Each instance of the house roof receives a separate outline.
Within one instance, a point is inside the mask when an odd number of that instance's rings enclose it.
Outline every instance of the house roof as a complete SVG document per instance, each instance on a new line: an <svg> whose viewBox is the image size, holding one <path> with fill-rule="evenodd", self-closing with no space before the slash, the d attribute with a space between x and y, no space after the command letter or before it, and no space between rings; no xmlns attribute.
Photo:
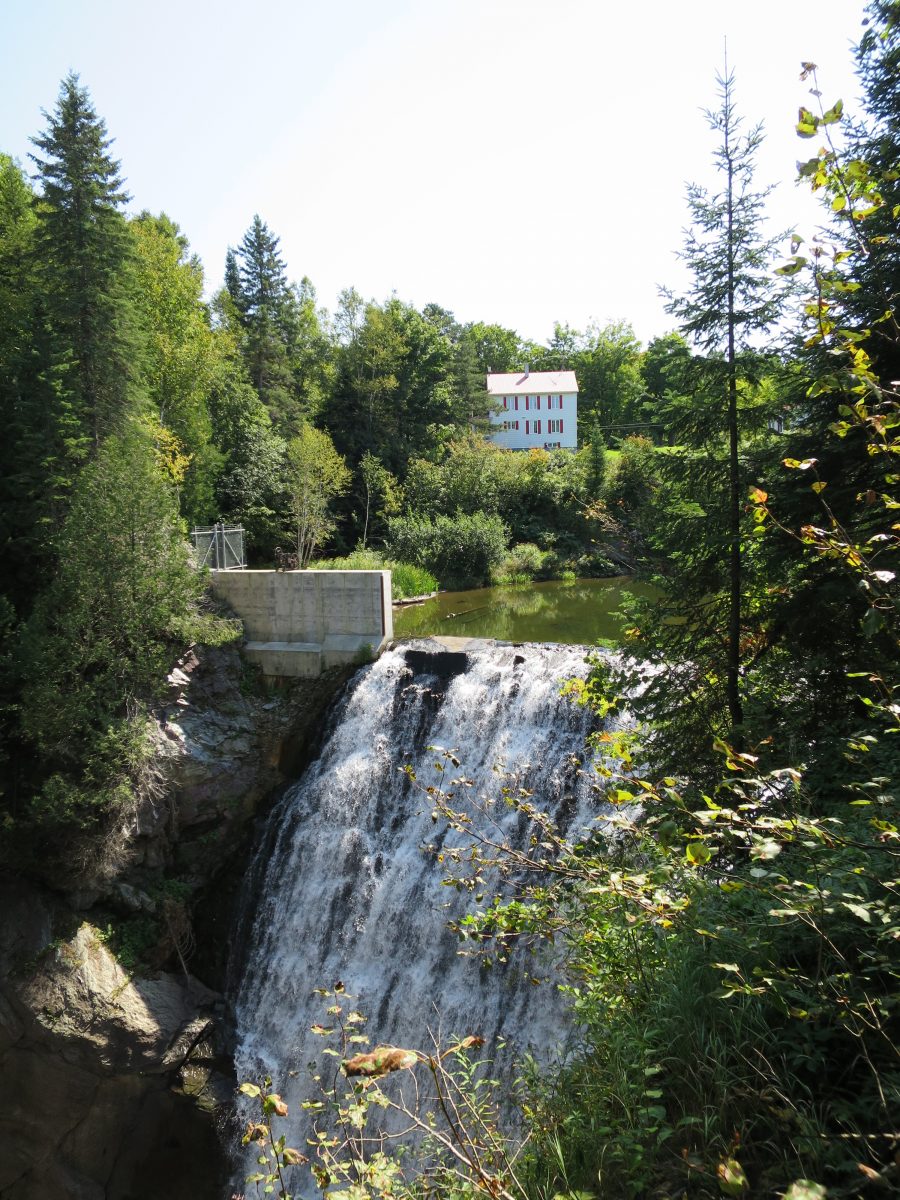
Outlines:
<svg viewBox="0 0 900 1200"><path fill-rule="evenodd" d="M558 372L532 372L496 373L487 375L487 390L490 395L519 395L543 393L577 393L578 387L574 371L560 371Z"/></svg>

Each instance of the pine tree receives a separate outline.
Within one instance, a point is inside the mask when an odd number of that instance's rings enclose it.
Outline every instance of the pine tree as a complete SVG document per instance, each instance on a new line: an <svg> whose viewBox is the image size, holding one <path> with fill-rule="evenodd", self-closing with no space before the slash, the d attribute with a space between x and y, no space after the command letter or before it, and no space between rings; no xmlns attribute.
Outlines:
<svg viewBox="0 0 900 1200"><path fill-rule="evenodd" d="M73 365L66 396L59 399L70 425L63 440L66 457L76 465L98 448L104 436L120 427L123 416L132 410L135 336L128 294L131 242L122 209L128 199L119 172L119 163L110 156L111 139L76 74L70 73L63 81L55 111L46 115L47 130L32 141L41 154L32 155L42 189L43 202L38 209L38 253L47 305L58 348L71 354Z"/></svg>
<svg viewBox="0 0 900 1200"><path fill-rule="evenodd" d="M244 332L243 355L253 385L278 426L286 433L291 433L291 417L295 408L293 381L288 350L294 335L294 299L288 283L285 265L279 250L279 240L257 214L236 251L229 250L226 260L226 286L235 306Z"/></svg>
<svg viewBox="0 0 900 1200"><path fill-rule="evenodd" d="M761 228L767 189L754 189L755 158L763 137L759 125L741 134L742 121L736 110L734 74L727 69L718 79L719 107L707 113L708 123L719 139L712 159L723 184L714 192L693 183L687 190L691 219L682 256L692 274L692 283L682 296L669 295L668 311L681 320L681 330L706 355L705 386L697 388L694 426L698 443L715 450L714 438L724 436L727 443L725 471L727 491L716 504L714 465L707 499L715 506L706 519L713 559L703 586L708 589L722 577L721 587L727 597L727 620L716 636L726 661L724 694L731 734L739 741L743 712L740 682L743 562L741 543L741 515L745 481L741 467L738 396L743 364L753 355L754 339L773 325L781 309L780 295L773 286L769 269L775 247L774 240L763 238ZM724 541L708 526L722 521L726 530Z"/></svg>

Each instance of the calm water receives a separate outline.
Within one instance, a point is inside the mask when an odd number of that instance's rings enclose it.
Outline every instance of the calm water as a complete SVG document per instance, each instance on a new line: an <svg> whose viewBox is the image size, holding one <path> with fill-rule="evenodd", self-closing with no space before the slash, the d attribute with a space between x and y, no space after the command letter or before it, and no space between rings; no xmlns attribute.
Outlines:
<svg viewBox="0 0 900 1200"><path fill-rule="evenodd" d="M598 641L613 645L620 644L625 621L615 613L626 595L653 597L654 588L624 577L609 579L586 579L569 582L555 581L445 593L423 603L394 609L394 633L396 637L438 635L491 638L515 642L553 642L573 644L592 644Z"/></svg>

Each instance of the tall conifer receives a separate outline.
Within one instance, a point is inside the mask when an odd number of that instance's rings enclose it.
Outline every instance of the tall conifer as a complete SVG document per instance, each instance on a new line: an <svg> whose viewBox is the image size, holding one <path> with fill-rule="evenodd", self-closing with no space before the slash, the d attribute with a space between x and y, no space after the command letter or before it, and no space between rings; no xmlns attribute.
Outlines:
<svg viewBox="0 0 900 1200"><path fill-rule="evenodd" d="M681 329L707 355L706 386L698 391L693 423L701 443L709 443L710 432L721 431L727 441L727 490L722 511L709 513L710 522L723 524L727 532L720 552L727 595L727 622L720 634L725 656L725 697L732 734L737 736L743 722L740 676L743 565L740 522L744 485L739 454L738 384L741 373L740 359L752 351L754 337L769 329L778 317L781 302L778 290L773 288L770 269L776 243L761 236L766 189L754 188L755 157L763 137L759 125L742 134L742 121L736 110L734 74L726 69L719 79L719 107L707 113L708 123L719 139L712 159L722 182L715 192L692 183L688 188L688 204L693 224L686 231L683 257L693 278L685 294L669 297L668 311L680 319ZM711 530L715 544L719 531Z"/></svg>
<svg viewBox="0 0 900 1200"><path fill-rule="evenodd" d="M32 155L44 199L38 210L38 251L49 315L59 348L70 352L73 364L66 395L59 397L60 436L68 459L76 465L95 452L105 435L117 428L131 406L135 353L128 290L128 266L132 246L122 210L127 200L117 161L110 156L111 139L76 74L71 73L63 80L54 113L45 113L47 129L32 140L39 153Z"/></svg>

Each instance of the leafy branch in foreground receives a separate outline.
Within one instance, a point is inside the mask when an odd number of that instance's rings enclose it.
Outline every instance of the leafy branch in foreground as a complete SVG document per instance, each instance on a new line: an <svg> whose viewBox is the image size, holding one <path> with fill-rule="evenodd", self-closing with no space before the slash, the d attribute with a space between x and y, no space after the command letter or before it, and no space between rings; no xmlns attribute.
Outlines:
<svg viewBox="0 0 900 1200"><path fill-rule="evenodd" d="M275 1136L274 1120L290 1115L280 1095L271 1091L271 1079L241 1085L240 1092L259 1103L262 1119L250 1119L242 1142L258 1150L257 1166L246 1181L289 1200L288 1169L308 1165L317 1188L332 1200L366 1200L415 1194L421 1196L461 1193L498 1200L523 1200L525 1192L516 1170L520 1152L499 1128L499 1082L486 1074L488 1064L472 1056L483 1044L482 1038L471 1035L443 1046L437 1037L428 1052L382 1045L366 1051L369 1038L363 1031L368 1018L350 1006L352 999L339 983L330 991L318 991L327 1000L326 1023L311 1027L326 1043L323 1061L336 1064L330 1073L322 1066L313 1077L315 1095L301 1104L309 1122L306 1140L308 1155L286 1145L286 1135Z"/></svg>
<svg viewBox="0 0 900 1200"><path fill-rule="evenodd" d="M506 895L493 895L458 925L466 947L478 955L507 957L514 941L542 940L564 945L565 984L587 1043L552 1085L539 1082L534 1105L534 1140L523 1174L542 1188L590 1188L597 1179L610 1195L636 1196L662 1181L716 1195L726 1175L736 1193L786 1187L801 1174L845 1181L863 1167L890 1179L897 1132L892 1125L900 1073L896 1039L900 837L896 799L883 779L861 783L842 807L823 815L793 768L758 776L755 757L720 744L725 780L705 794L671 778L655 781L634 777L631 749L611 733L600 735L608 807L581 837L563 838L551 817L514 785L493 803L514 807L530 825L522 849L493 835L489 802L460 803L471 787L463 775L425 788L434 813L463 840L453 851L442 851L449 884L487 894L492 871L506 879ZM863 738L876 736L874 719Z"/></svg>

